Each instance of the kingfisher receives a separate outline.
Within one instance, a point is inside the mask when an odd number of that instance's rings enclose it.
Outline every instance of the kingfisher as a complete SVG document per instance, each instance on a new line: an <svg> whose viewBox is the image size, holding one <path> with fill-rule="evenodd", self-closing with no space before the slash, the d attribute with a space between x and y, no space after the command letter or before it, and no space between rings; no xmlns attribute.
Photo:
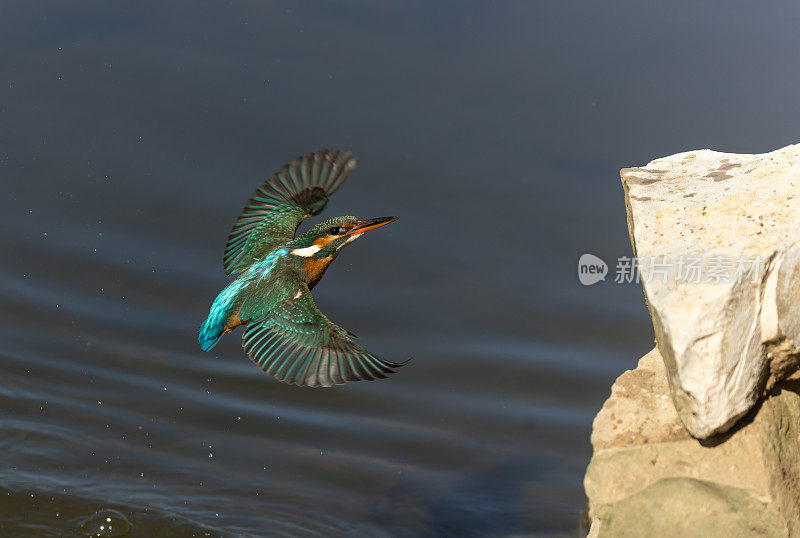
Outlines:
<svg viewBox="0 0 800 538"><path fill-rule="evenodd" d="M358 161L350 152L323 149L294 160L267 179L253 194L230 232L223 258L225 274L237 276L214 300L207 318L199 329L199 345L205 351L211 350L223 336L240 325L245 325L242 344L249 358L263 370L281 381L298 386L327 387L352 381L385 378L406 362L393 362L382 359L367 351L354 342L355 335L330 321L316 306L311 291L319 282L327 269L343 248L367 232L398 220L394 216L361 220L353 216L340 216L321 222L295 238L297 229L304 219L319 214L326 206L330 197L354 170Z"/></svg>

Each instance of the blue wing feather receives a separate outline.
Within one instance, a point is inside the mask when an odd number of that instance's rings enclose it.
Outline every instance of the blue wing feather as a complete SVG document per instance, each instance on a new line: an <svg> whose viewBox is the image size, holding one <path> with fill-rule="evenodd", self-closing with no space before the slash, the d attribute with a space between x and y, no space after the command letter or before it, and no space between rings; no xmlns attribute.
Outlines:
<svg viewBox="0 0 800 538"><path fill-rule="evenodd" d="M404 363L395 363L381 359L365 350L353 342L345 331L328 320L317 308L305 283L298 278L296 288L301 294L292 293L288 298L274 306L265 319L251 321L244 332L242 344L251 360L263 370L284 382L302 386L328 386L353 381L384 378Z"/></svg>
<svg viewBox="0 0 800 538"><path fill-rule="evenodd" d="M339 150L324 149L292 161L270 177L255 191L231 229L223 258L226 275L241 271L278 246L293 239L298 226L305 217L318 214L327 205L328 197L334 193L357 165L357 160L349 152L340 154Z"/></svg>

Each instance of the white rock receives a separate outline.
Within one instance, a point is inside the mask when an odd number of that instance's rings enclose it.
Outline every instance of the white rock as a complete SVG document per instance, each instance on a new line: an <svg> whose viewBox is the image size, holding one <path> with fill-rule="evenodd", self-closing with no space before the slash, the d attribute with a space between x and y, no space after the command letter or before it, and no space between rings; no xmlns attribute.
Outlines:
<svg viewBox="0 0 800 538"><path fill-rule="evenodd" d="M594 420L591 440L594 451L584 481L588 501L589 538L659 537L800 538L800 466L800 398L797 381L782 383L763 401L757 413L753 412L732 431L713 439L700 441L690 437L666 396L669 390L664 364L658 350L653 350L641 359L636 369L623 373L612 386L611 394Z"/></svg>
<svg viewBox="0 0 800 538"><path fill-rule="evenodd" d="M794 342L800 343L800 149L800 143L766 154L730 154L706 150L686 152L653 161L645 167L622 169L629 230L656 335L658 348L665 362L674 403L681 420L692 435L702 439L729 429L774 383L793 374L800 363L799 352Z"/></svg>

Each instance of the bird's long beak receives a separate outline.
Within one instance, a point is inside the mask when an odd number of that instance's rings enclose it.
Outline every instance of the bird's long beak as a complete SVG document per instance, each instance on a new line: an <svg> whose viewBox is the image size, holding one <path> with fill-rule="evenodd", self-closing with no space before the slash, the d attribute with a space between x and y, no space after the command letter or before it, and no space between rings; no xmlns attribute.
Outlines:
<svg viewBox="0 0 800 538"><path fill-rule="evenodd" d="M350 230L347 235L352 235L356 236L366 232L388 224L398 219L400 217L392 216L385 217L363 220L358 221L355 227Z"/></svg>

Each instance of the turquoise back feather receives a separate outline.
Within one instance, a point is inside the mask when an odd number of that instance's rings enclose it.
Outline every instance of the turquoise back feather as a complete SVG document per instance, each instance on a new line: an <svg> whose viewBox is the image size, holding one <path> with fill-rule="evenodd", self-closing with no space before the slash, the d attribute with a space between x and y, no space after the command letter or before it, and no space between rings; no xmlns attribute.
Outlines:
<svg viewBox="0 0 800 538"><path fill-rule="evenodd" d="M247 292L253 284L258 284L273 274L280 259L286 256L288 250L284 248L273 251L264 260L253 265L240 275L224 289L215 299L210 309L208 317L200 327L198 340L201 347L205 352L211 350L223 335L228 321L232 315L238 312L247 298Z"/></svg>

